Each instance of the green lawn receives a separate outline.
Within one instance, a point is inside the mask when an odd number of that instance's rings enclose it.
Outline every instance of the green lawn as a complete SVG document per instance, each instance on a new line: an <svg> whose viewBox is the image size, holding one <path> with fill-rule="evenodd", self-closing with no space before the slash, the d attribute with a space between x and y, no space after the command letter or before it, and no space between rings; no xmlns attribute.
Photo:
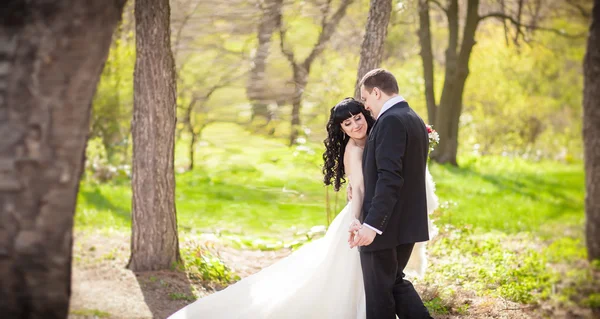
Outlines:
<svg viewBox="0 0 600 319"><path fill-rule="evenodd" d="M470 305L455 296L465 289L480 295L492 295L523 303L534 303L541 300L557 301L559 307L572 304L597 307L599 296L592 272L585 266L586 251L583 237L584 213L584 176L582 163L534 162L516 158L465 156L459 158L460 168L432 163L430 169L435 181L441 204L433 219L442 231L429 248L433 261L423 282L429 287L440 287L426 304L437 313L465 313ZM197 154L195 171L176 174L176 196L179 228L183 235L201 232L219 232L230 243L265 249L276 249L285 244L302 244L303 235L293 236L295 232L308 230L313 226L326 224L326 189L322 184L322 145L310 144L289 149L284 141L251 135L237 125L219 124L207 127ZM113 229L130 231L131 190L128 179L101 184L87 178L81 183L76 218L76 229ZM337 213L345 203L345 192L336 195L330 189L330 209ZM179 143L176 152L176 168L185 167L187 150L184 143Z"/></svg>
<svg viewBox="0 0 600 319"><path fill-rule="evenodd" d="M326 188L322 184L321 161L322 145L305 145L290 150L284 141L249 135L238 126L227 124L209 126L204 133L204 142L199 149L195 171L176 174L177 211L180 229L197 231L223 229L251 234L259 234L284 231L294 228L303 229L326 224L325 199ZM483 231L494 230L510 233L530 231L547 234L559 227L581 227L583 222L584 178L582 163L566 164L554 162L530 162L519 159L500 157L461 157L459 161L461 168L431 164L431 171L436 183L441 206L435 217L438 225L449 224L456 226L470 225ZM129 228L130 224L131 190L127 180L103 185L85 179L81 184L76 219L76 227L113 228ZM185 167L187 150L183 143L177 147L177 167ZM332 210L336 211L343 207L345 194L337 194L337 206L334 210L334 193L330 192Z"/></svg>

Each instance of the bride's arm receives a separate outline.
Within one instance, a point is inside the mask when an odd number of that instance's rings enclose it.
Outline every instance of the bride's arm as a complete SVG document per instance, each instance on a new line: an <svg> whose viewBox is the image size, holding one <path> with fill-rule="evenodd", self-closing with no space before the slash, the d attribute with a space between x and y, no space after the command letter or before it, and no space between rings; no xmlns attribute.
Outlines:
<svg viewBox="0 0 600 319"><path fill-rule="evenodd" d="M362 149L349 143L344 156L344 162L349 179L351 183L351 191L352 199L350 208L353 216L358 219L361 214L364 195L364 187L362 169Z"/></svg>

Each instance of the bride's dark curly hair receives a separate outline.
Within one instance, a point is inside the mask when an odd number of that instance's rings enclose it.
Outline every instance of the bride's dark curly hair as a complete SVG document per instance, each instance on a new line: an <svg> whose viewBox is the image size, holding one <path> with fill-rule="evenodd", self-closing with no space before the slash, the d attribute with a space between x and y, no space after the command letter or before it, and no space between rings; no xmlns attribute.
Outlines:
<svg viewBox="0 0 600 319"><path fill-rule="evenodd" d="M324 177L324 185L330 185L333 183L335 191L339 191L340 187L345 181L345 172L343 160L345 149L350 138L344 132L341 127L341 123L347 119L360 113L363 115L367 123L367 135L375 121L361 102L352 98L345 98L331 109L330 117L327 126L328 135L324 142L326 150L323 155L324 163L323 171Z"/></svg>

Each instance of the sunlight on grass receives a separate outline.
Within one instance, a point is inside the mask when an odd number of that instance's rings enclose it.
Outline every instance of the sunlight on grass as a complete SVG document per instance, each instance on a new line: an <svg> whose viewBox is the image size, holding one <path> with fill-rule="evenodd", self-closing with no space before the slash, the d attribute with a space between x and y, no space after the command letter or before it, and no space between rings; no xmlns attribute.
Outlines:
<svg viewBox="0 0 600 319"><path fill-rule="evenodd" d="M459 226L469 225L487 231L492 229L507 232L534 231L546 235L554 235L557 227L579 226L583 224L584 177L582 164L565 164L554 162L535 163L516 158L490 157L462 157L460 163L461 167L457 168L449 166L431 165L431 171L437 186L437 193L440 199L441 205L438 223Z"/></svg>
<svg viewBox="0 0 600 319"><path fill-rule="evenodd" d="M231 124L217 124L206 128L197 154L195 171L176 174L176 200L179 226L182 231L223 231L258 235L303 229L326 224L325 188L322 184L322 145L311 144L289 149L285 141L250 135L239 126ZM434 217L438 225L471 226L482 231L495 230L511 233L523 231L534 231L542 235L550 235L573 226L581 227L583 220L583 169L581 164L564 164L553 162L534 163L519 159L500 157L461 157L460 168L431 164L431 171L437 186L441 207ZM77 227L130 228L131 192L128 181L97 185L91 181L83 181L81 187L76 218ZM179 168L187 166L187 150L184 143L177 147ZM345 203L345 194L341 193L337 195L337 208L332 207L332 211L339 212ZM333 207L335 194L330 192Z"/></svg>
<svg viewBox="0 0 600 319"><path fill-rule="evenodd" d="M430 163L430 169L436 183L440 206L433 216L434 221L441 229L440 235L431 242L429 252L438 262L431 265L423 282L433 286L442 283L439 293L426 301L434 313L468 314L469 303L451 302L459 289L466 289L480 295L490 295L521 303L535 303L541 300L553 300L565 304L596 305L598 300L591 271L585 269L586 250L583 237L584 209L584 177L582 163L534 162L517 158L465 156L459 158L460 168ZM195 169L186 173L180 169L188 166L187 145L183 141L176 147L176 200L179 229L182 235L214 234L215 238L228 246L240 249L276 250L285 247L297 247L323 233L324 227L314 234L308 230L317 225L326 225L326 189L322 183L322 145L310 143L291 148L286 145L287 141L252 135L239 126L231 124L216 124L206 128L198 147ZM91 228L103 230L130 231L131 196L130 181L123 179L101 184L88 179L81 182L75 225L79 229ZM228 273L228 268L214 259L198 259L199 253L183 246L183 255L188 265L195 267L192 272L203 278L226 284L234 274ZM336 214L345 206L345 191L336 194L330 190L330 208Z"/></svg>

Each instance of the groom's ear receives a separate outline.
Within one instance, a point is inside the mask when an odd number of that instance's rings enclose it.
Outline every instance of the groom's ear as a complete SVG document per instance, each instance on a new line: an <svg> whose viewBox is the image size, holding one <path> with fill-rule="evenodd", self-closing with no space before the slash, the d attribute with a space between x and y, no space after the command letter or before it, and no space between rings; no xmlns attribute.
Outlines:
<svg viewBox="0 0 600 319"><path fill-rule="evenodd" d="M381 90L377 87L373 87L372 92L372 94L375 94L375 98L379 99L381 96Z"/></svg>

